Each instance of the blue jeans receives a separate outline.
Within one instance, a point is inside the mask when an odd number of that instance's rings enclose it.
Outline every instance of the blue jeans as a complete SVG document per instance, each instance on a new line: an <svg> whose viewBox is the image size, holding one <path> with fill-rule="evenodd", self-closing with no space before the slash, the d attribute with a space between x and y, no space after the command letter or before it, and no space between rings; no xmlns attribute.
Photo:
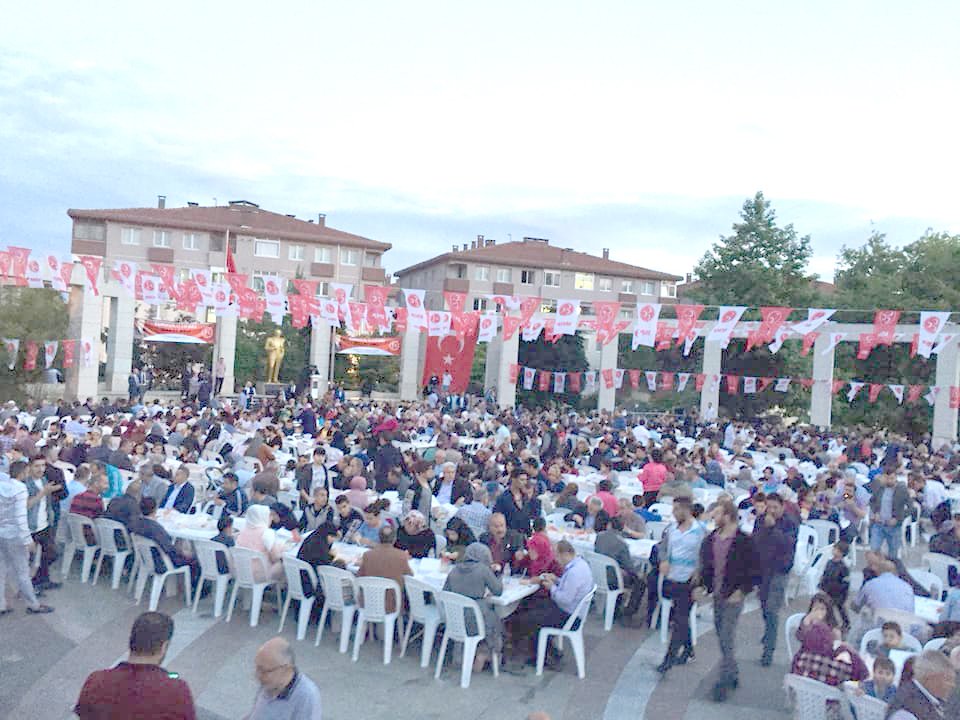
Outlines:
<svg viewBox="0 0 960 720"><path fill-rule="evenodd" d="M885 541L888 547L888 555L892 558L896 558L899 552L900 547L902 530L900 525L890 526L886 525L881 522L875 522L871 524L869 533L870 537L870 546L872 551L880 551Z"/></svg>
<svg viewBox="0 0 960 720"><path fill-rule="evenodd" d="M763 659L769 662L773 659L777 637L779 613L784 604L787 575L777 573L762 578L758 591L765 627L762 643L763 647Z"/></svg>

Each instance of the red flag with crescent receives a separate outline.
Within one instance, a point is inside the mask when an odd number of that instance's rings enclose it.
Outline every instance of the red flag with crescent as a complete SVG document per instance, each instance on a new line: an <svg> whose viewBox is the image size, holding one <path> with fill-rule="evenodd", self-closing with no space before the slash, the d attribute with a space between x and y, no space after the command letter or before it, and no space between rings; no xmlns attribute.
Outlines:
<svg viewBox="0 0 960 720"><path fill-rule="evenodd" d="M503 340L510 340L515 334L522 323L522 319L518 317L508 315L504 315L503 320Z"/></svg>
<svg viewBox="0 0 960 720"><path fill-rule="evenodd" d="M677 304L675 308L677 319L678 345L683 344L686 340L694 331L698 319L704 308L704 305L697 305Z"/></svg>
<svg viewBox="0 0 960 720"><path fill-rule="evenodd" d="M520 315L521 325L526 325L530 320L534 314L541 305L541 297L523 297L520 302Z"/></svg>
<svg viewBox="0 0 960 720"><path fill-rule="evenodd" d="M427 385L431 377L435 376L442 379L447 372L451 375L450 391L454 393L464 393L469 382L477 341L479 322L468 321L463 323L465 330L462 334L428 337L422 381L423 386Z"/></svg>

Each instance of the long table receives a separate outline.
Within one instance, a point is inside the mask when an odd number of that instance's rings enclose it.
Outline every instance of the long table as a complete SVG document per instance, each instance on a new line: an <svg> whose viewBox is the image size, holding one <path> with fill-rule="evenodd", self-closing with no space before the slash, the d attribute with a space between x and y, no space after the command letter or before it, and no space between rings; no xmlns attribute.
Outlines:
<svg viewBox="0 0 960 720"><path fill-rule="evenodd" d="M582 531L576 531L561 529L551 525L547 527L547 534L550 540L555 543L561 540L567 540L577 550L581 552L593 552L597 533ZM648 562L653 548L658 543L651 539L636 539L624 538L632 558L637 561L644 563Z"/></svg>

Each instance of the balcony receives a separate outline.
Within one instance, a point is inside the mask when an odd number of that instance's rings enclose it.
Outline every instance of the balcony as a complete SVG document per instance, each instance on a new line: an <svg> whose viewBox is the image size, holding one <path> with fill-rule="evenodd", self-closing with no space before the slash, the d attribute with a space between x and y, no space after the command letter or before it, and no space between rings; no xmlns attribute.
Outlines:
<svg viewBox="0 0 960 720"><path fill-rule="evenodd" d="M174 252L173 248L163 247L147 247L147 260L151 262L166 263L174 263Z"/></svg>
<svg viewBox="0 0 960 720"><path fill-rule="evenodd" d="M383 268L379 267L363 267L361 271L361 277L362 281L383 284L385 279L385 272Z"/></svg>
<svg viewBox="0 0 960 720"><path fill-rule="evenodd" d="M633 293L625 293L621 292L618 296L618 301L624 304L636 304L637 300L637 295Z"/></svg>
<svg viewBox="0 0 960 720"><path fill-rule="evenodd" d="M469 292L470 286L470 281L465 278L445 278L443 287L444 291L455 292Z"/></svg>
<svg viewBox="0 0 960 720"><path fill-rule="evenodd" d="M315 262L310 264L310 274L312 277L325 278L333 278L335 275L335 266L331 263L317 263Z"/></svg>
<svg viewBox="0 0 960 720"><path fill-rule="evenodd" d="M80 255L88 255L104 257L106 254L106 242L97 240L89 240L74 238L72 241L71 252Z"/></svg>
<svg viewBox="0 0 960 720"><path fill-rule="evenodd" d="M493 295L499 295L512 296L514 293L514 287L513 283L495 282L493 284Z"/></svg>

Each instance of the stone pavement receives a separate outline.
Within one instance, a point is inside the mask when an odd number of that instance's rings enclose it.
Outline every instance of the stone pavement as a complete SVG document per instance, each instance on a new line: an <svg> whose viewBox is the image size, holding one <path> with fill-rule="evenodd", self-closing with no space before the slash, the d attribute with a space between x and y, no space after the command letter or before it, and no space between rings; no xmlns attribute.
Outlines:
<svg viewBox="0 0 960 720"><path fill-rule="evenodd" d="M412 651L384 667L380 642L365 643L358 664L337 652L337 634L326 631L320 647L314 647L315 624L304 642L295 642L296 613L292 613L283 632L294 644L300 669L316 680L323 694L324 719L389 718L393 720L431 720L437 718L522 720L533 710L545 710L553 720L596 718L606 720L675 719L788 718L781 684L787 665L786 651L780 646L773 668L763 668L757 663L762 622L755 598L751 598L737 632L742 684L726 703L718 705L709 698L718 654L709 607L702 609L696 661L672 670L662 680L654 669L664 655L658 633L615 625L613 631L605 634L598 614L592 614L586 628L587 678L579 681L569 648L559 673L547 670L539 679L531 668L520 674L474 674L469 689L459 688L459 661L449 662L438 682L433 679L433 669L419 668L419 642L411 643ZM60 720L74 716L70 712L86 674L125 658L129 626L146 605L136 606L124 586L113 592L103 580L95 587L79 582L76 562L74 572L63 588L48 593L47 601L57 608L53 615L28 617L18 599L10 602L16 611L0 619L0 717ZM182 596L162 598L160 609L173 615L176 633L165 665L189 682L202 719L213 720L244 717L256 690L252 661L257 646L276 633L279 619L273 610L264 610L259 627L249 628L248 614L237 612L230 624L212 618L212 599L202 599L197 616L183 606ZM805 609L806 602L800 599L782 616Z"/></svg>

